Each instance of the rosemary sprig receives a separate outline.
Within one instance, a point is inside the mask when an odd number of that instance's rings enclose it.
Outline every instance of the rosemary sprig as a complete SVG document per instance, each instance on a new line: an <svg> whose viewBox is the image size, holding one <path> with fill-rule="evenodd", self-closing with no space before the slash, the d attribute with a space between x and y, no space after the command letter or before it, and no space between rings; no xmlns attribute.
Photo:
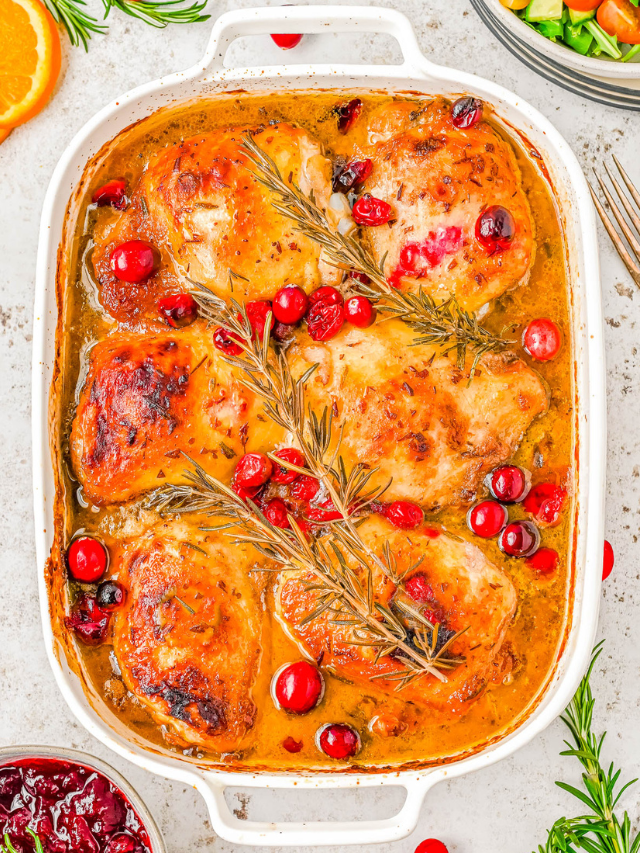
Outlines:
<svg viewBox="0 0 640 853"><path fill-rule="evenodd" d="M455 351L458 369L464 369L468 349L474 354L470 377L474 375L479 359L486 353L504 348L513 342L496 336L480 325L475 314L462 310L454 296L438 303L421 288L415 294L402 291L389 284L383 272L384 260L380 267L365 246L351 234L342 234L331 225L313 197L305 195L295 183L285 181L276 163L255 141L247 132L244 137L243 146L245 155L254 168L253 176L275 196L273 207L282 215L292 220L297 230L322 247L333 264L341 269L363 273L371 280L369 284L356 283L356 288L364 295L377 302L380 308L408 324L416 334L415 344L429 344L437 346L443 354Z"/></svg>
<svg viewBox="0 0 640 853"><path fill-rule="evenodd" d="M317 592L318 605L303 621L308 622L326 612L332 622L349 627L351 634L351 643L376 649L376 661L391 654L402 661L403 668L378 677L398 681L397 689L429 673L442 681L448 681L444 673L458 666L464 659L448 657L446 653L457 635L438 649L438 627L421 616L422 626L411 630L389 608L374 600L372 567L356 559L359 572L350 567L347 557L354 555L351 551L348 538L335 531L328 541L317 539L307 540L294 518L289 516L290 529L277 528L269 522L256 504L249 500L245 502L221 482L211 477L194 460L189 460L194 467L183 472L189 485L167 485L150 494L144 503L147 508L170 513L193 512L209 514L228 519L229 523L215 529L233 527L240 531L231 534L236 542L250 544L264 556L280 565L286 571L308 571L316 579L307 587Z"/></svg>
<svg viewBox="0 0 640 853"><path fill-rule="evenodd" d="M629 781L616 790L621 771L615 770L612 762L607 770L602 766L600 758L606 732L597 738L592 729L592 719L594 704L590 683L591 674L602 649L602 641L594 650L589 668L565 713L561 718L570 730L573 742L565 741L568 749L560 754L576 757L585 769L582 775L584 791L563 782L555 782L560 787L573 795L591 811L587 814L568 819L563 817L556 821L550 831L545 845L538 846L538 853L575 853L582 850L592 853L638 853L640 849L640 833L633 838L630 819L626 811L621 820L614 811L624 791L638 780Z"/></svg>
<svg viewBox="0 0 640 853"><path fill-rule="evenodd" d="M104 10L104 19L108 17L112 9L117 9L132 17L137 18L154 27L162 28L172 23L194 23L207 20L210 16L202 14L207 4L207 0L184 7L183 0L103 0ZM66 30L73 46L82 45L87 51L89 41L94 34L106 34L109 25L102 24L86 11L86 0L42 0L56 22L62 24Z"/></svg>

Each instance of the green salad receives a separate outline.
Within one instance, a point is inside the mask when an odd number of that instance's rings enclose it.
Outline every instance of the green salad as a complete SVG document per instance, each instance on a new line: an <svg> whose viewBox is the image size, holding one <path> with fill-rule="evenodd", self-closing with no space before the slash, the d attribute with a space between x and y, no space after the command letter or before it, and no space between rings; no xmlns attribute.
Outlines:
<svg viewBox="0 0 640 853"><path fill-rule="evenodd" d="M625 63L640 54L640 0L568 0L531 0L525 8L513 8L520 4L503 0L503 4L511 8L525 23L547 39L563 44L584 56L597 57L603 56Z"/></svg>

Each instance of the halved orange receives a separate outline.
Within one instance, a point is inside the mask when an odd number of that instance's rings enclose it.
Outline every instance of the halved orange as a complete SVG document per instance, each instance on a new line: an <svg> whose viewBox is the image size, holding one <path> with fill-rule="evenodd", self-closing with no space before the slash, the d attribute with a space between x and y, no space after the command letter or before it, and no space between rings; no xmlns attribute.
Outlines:
<svg viewBox="0 0 640 853"><path fill-rule="evenodd" d="M52 92L59 74L61 57L59 34L54 21L39 0L0 0L0 127L14 127L30 119L44 107Z"/></svg>

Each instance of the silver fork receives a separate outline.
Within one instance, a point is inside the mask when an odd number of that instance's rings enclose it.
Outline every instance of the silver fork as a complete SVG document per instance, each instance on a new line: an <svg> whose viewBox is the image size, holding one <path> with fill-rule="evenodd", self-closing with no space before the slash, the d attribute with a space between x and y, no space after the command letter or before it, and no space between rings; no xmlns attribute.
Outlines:
<svg viewBox="0 0 640 853"><path fill-rule="evenodd" d="M613 196L598 173L594 169L594 173L611 211L633 253L634 258L629 252L593 188L590 183L589 186L594 204L603 224L615 247L636 285L640 288L640 242L634 234ZM617 158L613 154L613 159L620 175L631 197L637 208L636 210L607 164L604 162L604 167L619 199L636 232L640 237L640 194Z"/></svg>

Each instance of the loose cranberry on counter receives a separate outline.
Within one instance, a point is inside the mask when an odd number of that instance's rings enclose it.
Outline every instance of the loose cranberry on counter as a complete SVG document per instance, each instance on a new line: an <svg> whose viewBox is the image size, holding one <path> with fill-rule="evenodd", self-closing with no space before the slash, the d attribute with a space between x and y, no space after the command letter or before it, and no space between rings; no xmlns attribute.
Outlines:
<svg viewBox="0 0 640 853"><path fill-rule="evenodd" d="M329 724L320 729L316 736L318 747L328 756L335 759L347 759L355 756L359 751L361 747L361 742L359 734L350 726L345 724L336 723Z"/></svg>
<svg viewBox="0 0 640 853"><path fill-rule="evenodd" d="M345 302L345 320L357 328L366 328L372 325L376 318L376 309L372 303L364 296L352 296Z"/></svg>
<svg viewBox="0 0 640 853"><path fill-rule="evenodd" d="M340 105L336 107L336 111L338 118L338 130L345 135L353 125L361 113L362 107L362 101L358 98L354 98L346 104Z"/></svg>
<svg viewBox="0 0 640 853"><path fill-rule="evenodd" d="M99 608L104 611L112 611L119 608L125 603L126 597L126 592L123 586L118 581L108 580L100 584L96 592L96 602Z"/></svg>
<svg viewBox="0 0 640 853"><path fill-rule="evenodd" d="M544 362L551 360L558 354L561 346L561 334L557 325L548 318L539 318L530 322L524 330L522 342L525 350L530 356L539 361Z"/></svg>
<svg viewBox="0 0 640 853"><path fill-rule="evenodd" d="M477 98L469 97L464 97L455 101L452 106L451 113L451 120L455 127L459 129L467 129L475 125L482 119L483 111L483 102Z"/></svg>
<svg viewBox="0 0 640 853"><path fill-rule="evenodd" d="M306 315L307 326L309 334L313 340L318 341L328 340L338 334L344 324L344 301L342 295L334 288L328 286L320 288L310 295L310 307Z"/></svg>
<svg viewBox="0 0 640 853"><path fill-rule="evenodd" d="M282 743L283 748L290 753L294 754L300 752L303 747L303 742L295 740L292 736L288 736Z"/></svg>
<svg viewBox="0 0 640 853"><path fill-rule="evenodd" d="M279 498L274 498L269 501L264 510L264 514L267 520L275 527L286 529L290 527L288 516L288 512L286 504Z"/></svg>
<svg viewBox="0 0 640 853"><path fill-rule="evenodd" d="M295 465L300 468L306 467L306 461L304 456L301 451L296 448L284 448L273 453L278 458ZM287 485L293 483L300 475L296 472L286 467L275 464L273 470L271 477L271 481L275 483Z"/></svg>
<svg viewBox="0 0 640 853"><path fill-rule="evenodd" d="M108 551L102 543L93 537L87 536L80 536L73 540L67 551L67 564L74 579L86 583L94 583L102 577L108 565Z"/></svg>
<svg viewBox="0 0 640 853"><path fill-rule="evenodd" d="M531 488L523 503L525 510L533 515L540 523L550 526L557 524L560 520L561 511L567 499L567 494L566 490L552 483L541 483Z"/></svg>
<svg viewBox="0 0 640 853"><path fill-rule="evenodd" d="M534 554L538 547L540 539L539 533L536 527L532 522L519 520L509 523L501 533L499 538L498 543L502 551L509 556L516 557L528 557Z"/></svg>
<svg viewBox="0 0 640 853"><path fill-rule="evenodd" d="M516 229L515 221L509 211L498 205L488 207L481 215L476 222L475 231L476 238L484 248L492 253L498 250L503 250L508 248L514 237Z"/></svg>
<svg viewBox="0 0 640 853"><path fill-rule="evenodd" d="M539 549L531 556L526 559L526 565L531 568L542 573L551 573L557 568L559 561L559 554L553 549L544 547Z"/></svg>
<svg viewBox="0 0 640 853"><path fill-rule="evenodd" d="M356 201L352 209L352 215L354 220L358 225L373 226L378 226L384 224L390 220L392 216L392 208L388 203L380 199L374 197L367 193Z"/></svg>
<svg viewBox="0 0 640 853"><path fill-rule="evenodd" d="M261 453L250 453L244 455L239 461L236 466L234 474L234 483L243 488L250 488L259 487L266 483L271 476L273 468L271 460L265 455Z"/></svg>
<svg viewBox="0 0 640 853"><path fill-rule="evenodd" d="M494 501L486 500L477 504L470 509L467 515L467 523L472 532L483 538L491 538L497 535L507 522L508 518L508 513L505 507Z"/></svg>
<svg viewBox="0 0 640 853"><path fill-rule="evenodd" d="M306 714L318 705L322 698L324 691L324 680L318 668L308 661L300 661L282 667L274 677L272 684L272 694L277 707L290 713L299 715Z"/></svg>
<svg viewBox="0 0 640 853"><path fill-rule="evenodd" d="M525 472L517 466L511 465L505 465L497 468L492 471L488 478L488 486L494 498L504 503L512 503L520 501L527 493L528 485L527 476Z"/></svg>
<svg viewBox="0 0 640 853"><path fill-rule="evenodd" d="M308 296L302 288L296 285L289 285L280 289L276 294L273 301L273 313L276 319L283 324L294 325L301 321L307 311L309 304Z"/></svg>
<svg viewBox="0 0 640 853"><path fill-rule="evenodd" d="M114 249L110 258L110 266L117 279L123 281L131 283L142 283L155 273L159 265L159 257L156 248L149 243L139 240L133 240L121 244Z"/></svg>
<svg viewBox="0 0 640 853"><path fill-rule="evenodd" d="M270 325L270 332L275 324L275 318L272 310L272 306L271 302L264 300L248 301L245 306L246 313L253 332L253 336L262 341L267 320L271 314ZM242 319L240 314L238 319Z"/></svg>
<svg viewBox="0 0 640 853"><path fill-rule="evenodd" d="M423 522L424 518L423 510L417 504L407 501L396 501L387 505L383 508L382 513L387 520L397 528L406 530L418 528Z"/></svg>
<svg viewBox="0 0 640 853"><path fill-rule="evenodd" d="M610 575L614 566L614 553L611 544L606 540L604 540L603 572L602 575L603 580L607 579Z"/></svg>
<svg viewBox="0 0 640 853"><path fill-rule="evenodd" d="M97 645L105 640L110 620L110 614L101 610L92 596L83 593L78 599L74 605L69 616L65 617L65 625L70 629L87 645Z"/></svg>
<svg viewBox="0 0 640 853"><path fill-rule="evenodd" d="M334 192L338 192L347 193L364 182L372 172L373 166L372 160L368 159L351 161L339 168L334 174L332 188Z"/></svg>
<svg viewBox="0 0 640 853"><path fill-rule="evenodd" d="M228 331L222 327L218 327L214 330L213 339L215 347L224 354L230 356L236 356L242 353L242 348L238 342L239 338L233 333Z"/></svg>
<svg viewBox="0 0 640 853"><path fill-rule="evenodd" d="M172 328L182 328L191 324L198 318L198 306L194 298L188 293L176 294L160 299L157 306L160 314Z"/></svg>
<svg viewBox="0 0 640 853"><path fill-rule="evenodd" d="M419 844L414 853L448 853L448 849L441 841L431 838L433 839L427 839Z"/></svg>
<svg viewBox="0 0 640 853"><path fill-rule="evenodd" d="M303 38L303 34L271 34L271 38L277 46L284 50L293 48L299 44Z"/></svg>
<svg viewBox="0 0 640 853"><path fill-rule="evenodd" d="M292 483L290 491L293 498L300 501L311 501L318 493L320 486L318 480L311 476L301 475Z"/></svg>
<svg viewBox="0 0 640 853"><path fill-rule="evenodd" d="M126 196L126 185L124 179L112 179L97 189L93 194L92 199L92 203L100 207L109 205L115 209L122 210L127 206L128 200Z"/></svg>
<svg viewBox="0 0 640 853"><path fill-rule="evenodd" d="M425 573L419 573L414 575L404 583L405 592L416 602L422 604L433 599L433 591L431 586L428 582Z"/></svg>

